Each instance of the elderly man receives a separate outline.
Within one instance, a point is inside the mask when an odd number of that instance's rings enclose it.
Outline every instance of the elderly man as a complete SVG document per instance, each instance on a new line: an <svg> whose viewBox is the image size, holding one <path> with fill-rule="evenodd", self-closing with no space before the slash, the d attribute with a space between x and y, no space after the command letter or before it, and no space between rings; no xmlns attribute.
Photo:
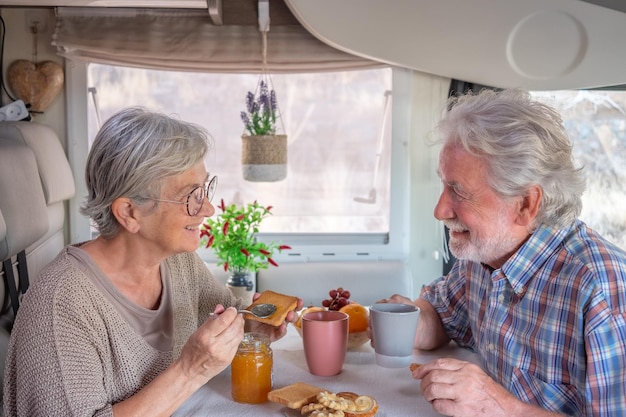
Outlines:
<svg viewBox="0 0 626 417"><path fill-rule="evenodd" d="M420 349L433 349L452 340L478 352L482 367L449 358L438 359L413 370L413 378L420 379L422 392L437 412L452 416L618 416L626 411L626 253L597 234L578 219L585 178L574 165L569 141L560 117L553 109L535 101L525 91L509 90L501 92L485 91L452 99L439 126L442 147L438 170L444 187L433 214L450 229L450 249L457 259L450 272L424 288L415 303L422 311L415 342ZM393 295L392 302L412 302L405 297Z"/></svg>

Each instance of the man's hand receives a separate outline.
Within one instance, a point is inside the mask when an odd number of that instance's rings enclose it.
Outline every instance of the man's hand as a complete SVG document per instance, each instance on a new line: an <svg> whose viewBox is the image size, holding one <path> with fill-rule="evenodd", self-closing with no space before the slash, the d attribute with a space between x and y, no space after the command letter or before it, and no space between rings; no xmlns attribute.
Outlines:
<svg viewBox="0 0 626 417"><path fill-rule="evenodd" d="M413 300L407 297L398 294L394 294L388 298L382 299L377 301L376 303L390 303L409 304L414 304Z"/></svg>
<svg viewBox="0 0 626 417"><path fill-rule="evenodd" d="M412 372L413 377L422 380L420 386L424 396L433 406L434 411L448 416L503 417L510 416L503 407L504 402L514 400L513 396L497 384L479 367L467 362L449 358L440 358L423 365Z"/></svg>
<svg viewBox="0 0 626 417"><path fill-rule="evenodd" d="M465 361L449 358L439 358L418 367L412 371L413 378L422 380L420 386L424 396L432 405L435 411L446 416L463 417L473 417L556 416L560 414L552 413L521 401L502 386L497 383L478 366Z"/></svg>

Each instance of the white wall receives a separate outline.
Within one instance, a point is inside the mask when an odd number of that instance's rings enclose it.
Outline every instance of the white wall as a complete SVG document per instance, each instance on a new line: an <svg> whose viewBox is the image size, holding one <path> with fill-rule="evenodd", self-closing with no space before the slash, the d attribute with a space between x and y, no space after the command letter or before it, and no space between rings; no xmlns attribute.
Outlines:
<svg viewBox="0 0 626 417"><path fill-rule="evenodd" d="M3 19L5 26L4 53L2 62L3 66L2 71L4 83L8 83L7 70L12 63L17 60L25 60L34 61L34 46L36 41L36 55L37 63L52 61L64 67L64 59L56 55L56 49L51 44L56 22L53 8L0 8L0 15ZM31 115L32 121L43 124L51 128L57 135L66 154L68 146L66 115L66 96L65 89L62 89L44 113ZM35 37L26 23L33 20L33 15L37 18L42 17L46 19L44 25ZM4 89L0 92L2 105L8 105L11 101L6 95ZM64 235L65 242L70 242L70 231L66 228ZM18 98L8 85L4 85L13 98ZM70 217L68 212L66 220L67 225Z"/></svg>
<svg viewBox="0 0 626 417"><path fill-rule="evenodd" d="M433 211L440 194L440 180L437 174L437 169L439 148L428 144L428 140L432 138L434 128L441 114L449 89L450 79L421 73L413 72L411 113L410 153L411 157L410 166L410 246L409 262L413 280L414 297L417 297L422 286L430 282L442 274L442 224L434 218Z"/></svg>
<svg viewBox="0 0 626 417"><path fill-rule="evenodd" d="M5 83L7 83L7 69L15 60L33 60L34 37L31 31L27 26L27 19L34 15L47 17L44 30L37 34L37 62L53 61L63 66L65 61L56 54L56 50L51 44L56 21L53 8L35 8L31 9L11 8L1 8L0 13L5 23L6 29L2 72ZM65 93L63 89L43 114L33 114L33 121L46 125L52 128L60 139L65 150L67 149L67 143ZM9 104L9 99L3 92L1 101L4 105ZM7 84L7 90L16 98L15 94Z"/></svg>

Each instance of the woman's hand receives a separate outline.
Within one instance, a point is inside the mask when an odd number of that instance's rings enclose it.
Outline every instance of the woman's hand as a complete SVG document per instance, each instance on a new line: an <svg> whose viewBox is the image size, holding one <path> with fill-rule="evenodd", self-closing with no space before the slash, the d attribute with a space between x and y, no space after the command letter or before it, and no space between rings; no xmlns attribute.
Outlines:
<svg viewBox="0 0 626 417"><path fill-rule="evenodd" d="M215 310L215 314L208 319L192 334L183 348L180 355L165 371L161 373L146 386L132 396L113 405L114 416L135 416L140 415L163 416L169 416L190 396L201 386L228 366L232 361L244 334L244 320L234 307L226 309L219 304Z"/></svg>
<svg viewBox="0 0 626 417"><path fill-rule="evenodd" d="M183 348L179 360L185 373L191 378L198 378L206 382L226 368L231 362L243 337L245 322L241 314L238 314L236 309L232 307L225 309L219 304L215 310L215 314L208 319L192 334Z"/></svg>

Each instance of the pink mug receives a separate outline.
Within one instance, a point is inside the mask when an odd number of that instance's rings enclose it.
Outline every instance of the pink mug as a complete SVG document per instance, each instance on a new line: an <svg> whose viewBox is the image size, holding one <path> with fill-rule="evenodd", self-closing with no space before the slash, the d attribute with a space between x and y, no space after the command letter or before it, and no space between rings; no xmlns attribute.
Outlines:
<svg viewBox="0 0 626 417"><path fill-rule="evenodd" d="M347 348L348 332L348 314L337 311L318 311L305 314L302 320L302 332L304 351L307 364L309 369L312 374L320 376L332 376L340 373L344 362Z"/></svg>

